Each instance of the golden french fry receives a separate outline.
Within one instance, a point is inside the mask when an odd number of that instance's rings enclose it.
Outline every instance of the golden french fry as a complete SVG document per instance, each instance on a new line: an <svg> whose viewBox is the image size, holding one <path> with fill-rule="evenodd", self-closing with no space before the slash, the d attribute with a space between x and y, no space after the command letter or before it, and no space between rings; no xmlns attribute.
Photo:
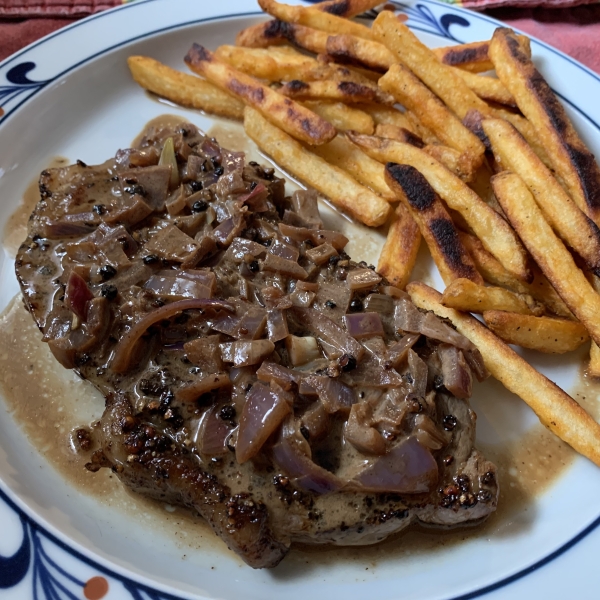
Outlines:
<svg viewBox="0 0 600 600"><path fill-rule="evenodd" d="M586 328L595 342L600 342L600 296L594 290L582 272L576 265L569 251L554 233L524 182L517 174L506 171L492 177L492 184L497 198L510 222L537 263L570 310Z"/></svg>
<svg viewBox="0 0 600 600"><path fill-rule="evenodd" d="M266 48L272 46L288 44L287 29L286 24L279 20L273 18L273 20L262 22L244 29L238 32L235 41L237 46L257 48Z"/></svg>
<svg viewBox="0 0 600 600"><path fill-rule="evenodd" d="M520 109L535 129L552 163L556 176L577 204L596 224L600 224L600 168L597 164L593 155L582 141L566 114L564 108L550 87L529 58L523 52L513 31L506 28L497 28L490 44L489 52L499 78L512 93Z"/></svg>
<svg viewBox="0 0 600 600"><path fill-rule="evenodd" d="M467 249L472 257L476 267L486 282L498 286L503 287L520 294L528 294L541 303L551 312L556 315L567 318L573 318L572 314L546 278L536 265L532 266L533 276L533 281L527 284L519 280L506 270L495 257L488 252L478 238L470 234L460 231L459 235L463 244Z"/></svg>
<svg viewBox="0 0 600 600"><path fill-rule="evenodd" d="M382 124L378 124L375 129L375 135L379 137L392 139L398 141L412 145L418 148L424 148L425 144L421 138L408 129L403 127L399 127L395 125L386 123Z"/></svg>
<svg viewBox="0 0 600 600"><path fill-rule="evenodd" d="M385 223L390 213L390 208L387 202L357 182L344 171L328 163L305 148L282 130L272 124L257 111L247 106L244 113L244 130L260 149L272 157L277 164L330 199L334 205L366 225L375 227Z"/></svg>
<svg viewBox="0 0 600 600"><path fill-rule="evenodd" d="M469 72L452 66L453 71L461 77L472 91L480 98L487 101L491 101L508 106L516 106L513 96L499 79L492 77Z"/></svg>
<svg viewBox="0 0 600 600"><path fill-rule="evenodd" d="M329 34L323 31L301 25L281 22L282 24L280 28L285 31L286 38L290 43L316 54L326 54L327 41Z"/></svg>
<svg viewBox="0 0 600 600"><path fill-rule="evenodd" d="M492 310L482 313L486 324L495 334L509 344L512 344L546 353L562 354L574 350L590 339L584 326L576 321L545 316L535 316L505 312L501 310Z"/></svg>
<svg viewBox="0 0 600 600"><path fill-rule="evenodd" d="M432 130L425 126L419 119L415 113L409 110L405 110L404 114L410 125L409 129L422 138L425 143L431 145L442 144L441 140L434 134Z"/></svg>
<svg viewBox="0 0 600 600"><path fill-rule="evenodd" d="M285 22L298 24L331 33L336 34L350 34L370 40L375 39L370 29L362 24L320 10L314 7L293 6L279 3L274 0L258 0L260 7L266 12L272 16Z"/></svg>
<svg viewBox="0 0 600 600"><path fill-rule="evenodd" d="M574 399L536 370L493 333L472 316L445 307L440 304L441 295L423 283L414 282L407 285L407 290L412 300L419 308L433 311L436 315L450 320L459 332L470 340L481 352L485 365L492 375L510 391L521 397L532 409L544 425L573 448L600 466L600 426Z"/></svg>
<svg viewBox="0 0 600 600"><path fill-rule="evenodd" d="M341 17L351 18L359 15L380 5L382 0L329 0L314 4L313 8Z"/></svg>
<svg viewBox="0 0 600 600"><path fill-rule="evenodd" d="M535 311L541 313L539 306L535 306L535 301L530 297L526 299L504 288L479 285L467 279L456 279L447 286L443 294L441 302L444 306L467 312L481 313L492 310L505 311L527 315L532 315Z"/></svg>
<svg viewBox="0 0 600 600"><path fill-rule="evenodd" d="M485 132L492 145L496 159L501 166L519 175L527 185L539 206L554 230L566 244L576 251L585 261L588 267L600 276L600 231L594 222L587 217L572 200L525 141L508 122L498 119L485 119L482 123Z"/></svg>
<svg viewBox="0 0 600 600"><path fill-rule="evenodd" d="M459 119L408 69L402 65L396 63L379 81L380 88L394 96L397 101L414 113L425 126L433 131L438 138L446 145L454 148L472 157L473 164L477 165L481 163L485 149L481 141L463 125Z"/></svg>
<svg viewBox="0 0 600 600"><path fill-rule="evenodd" d="M488 56L489 45L490 41L482 41L432 49L434 53L440 62L452 66L474 73L479 73L493 70L494 66ZM531 54L530 40L525 36L519 36L519 41L524 51L530 58Z"/></svg>
<svg viewBox="0 0 600 600"><path fill-rule="evenodd" d="M143 88L180 105L203 110L209 113L236 119L243 119L243 102L205 80L198 77L177 71L151 58L142 56L130 56L127 60L133 79Z"/></svg>
<svg viewBox="0 0 600 600"><path fill-rule="evenodd" d="M369 114L340 102L312 101L304 101L303 105L329 122L339 131L345 131L352 130L367 134L372 134L374 130L374 124L373 120Z"/></svg>
<svg viewBox="0 0 600 600"><path fill-rule="evenodd" d="M330 141L336 134L335 128L328 122L306 108L281 95L249 76L216 59L212 53L198 44L194 44L186 56L185 61L192 70L203 75L214 84L240 98L244 103L261 111L267 118L281 127L284 131L308 144L317 145Z"/></svg>
<svg viewBox="0 0 600 600"><path fill-rule="evenodd" d="M223 45L216 49L214 54L216 58L230 65L236 69L254 77L271 81L288 81L301 78L319 65L317 60L299 53L293 54L276 52L276 47L264 48L254 48L237 46Z"/></svg>
<svg viewBox="0 0 600 600"><path fill-rule="evenodd" d="M436 159L454 174L464 181L469 182L473 179L476 170L471 160L470 160L458 151L447 146L436 144L428 144L422 149L428 154Z"/></svg>
<svg viewBox="0 0 600 600"><path fill-rule="evenodd" d="M368 114L372 117L376 125L383 124L388 124L407 129L413 133L417 133L413 129L411 124L404 113L394 107L378 104L363 104L356 106Z"/></svg>
<svg viewBox="0 0 600 600"><path fill-rule="evenodd" d="M396 198L386 183L384 175L384 166L364 153L355 145L345 138L338 135L334 140L321 146L315 147L312 151L329 163L345 171L360 183L369 188L384 199L394 202Z"/></svg>
<svg viewBox="0 0 600 600"><path fill-rule="evenodd" d="M389 228L386 239L380 255L377 267L377 272L387 279L392 285L403 289L408 282L416 261L422 237L418 227L406 206L401 202L397 206L393 220Z"/></svg>
<svg viewBox="0 0 600 600"><path fill-rule="evenodd" d="M392 53L383 44L373 41L347 34L341 35L330 35L327 40L326 47L327 54L340 63L354 65L379 72L384 73L397 61Z"/></svg>
<svg viewBox="0 0 600 600"><path fill-rule="evenodd" d="M587 374L593 377L600 377L600 348L593 340L590 349L590 359L587 370Z"/></svg>
<svg viewBox="0 0 600 600"><path fill-rule="evenodd" d="M384 163L391 162L411 165L421 172L434 190L446 203L448 207L460 213L468 225L482 242L488 251L496 257L507 270L520 280L527 281L531 279L531 272L528 265L528 257L516 234L504 219L489 206L459 178L453 174L439 162L421 150L407 144L372 136L366 136L349 132L348 137L374 159Z"/></svg>
<svg viewBox="0 0 600 600"><path fill-rule="evenodd" d="M293 80L283 85L278 91L281 95L300 100L316 100L339 101L350 103L379 102L390 104L394 104L394 99L380 90L373 84L361 84L351 81L340 81L326 80L305 82L298 80Z"/></svg>
<svg viewBox="0 0 600 600"><path fill-rule="evenodd" d="M407 165L388 162L385 168L386 182L398 198L404 202L418 226L444 282L448 284L456 279L463 278L473 281L483 286L483 279L476 269L472 259L460 241L457 231L447 211L427 180L415 167Z"/></svg>

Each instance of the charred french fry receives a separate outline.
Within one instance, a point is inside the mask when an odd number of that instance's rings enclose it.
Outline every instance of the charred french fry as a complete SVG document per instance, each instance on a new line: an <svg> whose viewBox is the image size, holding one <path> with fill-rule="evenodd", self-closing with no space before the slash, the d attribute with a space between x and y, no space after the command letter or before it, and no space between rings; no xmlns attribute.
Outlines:
<svg viewBox="0 0 600 600"><path fill-rule="evenodd" d="M494 66L489 58L488 52L489 48L489 41L482 41L432 49L434 53L440 62L452 66L474 73L479 73L493 70ZM530 40L525 36L518 36L523 50L530 58L531 55Z"/></svg>
<svg viewBox="0 0 600 600"><path fill-rule="evenodd" d="M510 222L537 263L570 310L586 328L595 342L600 342L600 296L594 290L582 272L575 263L569 251L554 233L524 182L518 175L507 171L492 177L492 184L497 198Z"/></svg>
<svg viewBox="0 0 600 600"><path fill-rule="evenodd" d="M482 313L486 324L495 334L509 344L512 344L546 353L562 354L576 349L590 339L584 326L576 321L545 316L534 316L496 310L491 310Z"/></svg>
<svg viewBox="0 0 600 600"><path fill-rule="evenodd" d="M377 137L355 134L348 132L347 136L373 158L383 163L392 162L411 165L421 172L434 190L446 203L448 207L460 213L467 223L484 245L488 251L494 255L512 275L523 281L531 281L531 272L528 265L528 257L516 234L503 218L489 206L459 178L432 157L421 150L410 145Z"/></svg>
<svg viewBox="0 0 600 600"><path fill-rule="evenodd" d="M480 98L487 101L491 101L508 106L517 106L512 95L500 80L496 78L488 76L475 74L465 70L453 68L454 72L460 76L471 90Z"/></svg>
<svg viewBox="0 0 600 600"><path fill-rule="evenodd" d="M342 35L330 35L327 40L326 47L327 54L340 63L359 66L379 72L384 73L397 61L392 53L383 44L373 41L347 34Z"/></svg>
<svg viewBox="0 0 600 600"><path fill-rule="evenodd" d="M274 18L273 20L262 22L239 31L235 40L237 46L256 48L266 48L272 46L288 44L289 42L287 35L287 24Z"/></svg>
<svg viewBox="0 0 600 600"><path fill-rule="evenodd" d="M247 106L244 113L244 125L246 133L254 140L260 149L272 157L278 165L329 198L334 205L366 225L375 227L384 224L390 213L390 208L387 202L360 184L343 170L329 164L323 159L307 150L300 144L282 130L272 124L257 111Z"/></svg>
<svg viewBox="0 0 600 600"><path fill-rule="evenodd" d="M527 185L538 205L555 231L565 243L577 252L585 261L588 267L600 276L600 231L594 222L586 216L572 200L524 140L508 122L497 119L485 119L482 124L485 132L491 143L496 159L501 166L519 175Z"/></svg>
<svg viewBox="0 0 600 600"><path fill-rule="evenodd" d="M533 278L532 283L525 283L516 278L503 267L497 259L488 252L478 238L470 234L460 231L459 235L463 244L471 255L478 270L482 275L485 281L496 286L504 287L519 294L528 294L546 307L548 311L558 316L572 319L573 315L558 295L547 279L535 264L532 268Z"/></svg>
<svg viewBox="0 0 600 600"><path fill-rule="evenodd" d="M382 249L377 267L377 272L387 279L392 285L403 289L408 282L416 261L422 237L418 227L406 206L401 201L396 208L393 220L389 228L385 243Z"/></svg>
<svg viewBox="0 0 600 600"><path fill-rule="evenodd" d="M342 169L363 185L369 188L383 198L389 201L396 201L395 197L385 181L383 165L363 152L355 145L343 137L338 135L335 139L326 144L314 148L314 153L333 165Z"/></svg>
<svg viewBox="0 0 600 600"><path fill-rule="evenodd" d="M226 117L237 119L243 118L243 102L207 81L198 77L177 71L151 58L142 56L130 56L127 62L133 78L140 86L149 91L178 104Z"/></svg>
<svg viewBox="0 0 600 600"><path fill-rule="evenodd" d="M304 101L303 105L329 122L339 131L345 131L352 130L367 134L372 134L374 130L374 124L373 120L369 114L340 102L312 101Z"/></svg>
<svg viewBox="0 0 600 600"><path fill-rule="evenodd" d="M380 5L382 1L378 0L330 0L313 4L314 8L340 17L350 18L359 15Z"/></svg>
<svg viewBox="0 0 600 600"><path fill-rule="evenodd" d="M246 104L254 107L289 134L311 145L318 145L330 141L336 134L336 130L331 124L302 106L283 96L249 76L216 59L212 53L198 44L194 44L186 56L185 61L192 70L204 76L211 82L242 100Z"/></svg>
<svg viewBox="0 0 600 600"><path fill-rule="evenodd" d="M294 99L303 100L315 100L340 101L349 103L380 102L390 104L394 104L394 99L380 90L373 84L368 85L364 84L360 84L352 81L337 81L327 80L306 82L298 80L293 80L280 87L279 92L283 95Z"/></svg>
<svg viewBox="0 0 600 600"><path fill-rule="evenodd" d="M420 308L433 311L436 315L450 320L459 332L469 339L482 354L485 365L492 375L510 391L521 397L533 410L544 425L576 450L600 466L600 426L574 399L536 370L474 317L445 307L440 303L441 295L423 283L415 282L407 285L407 290L413 302Z"/></svg>
<svg viewBox="0 0 600 600"><path fill-rule="evenodd" d="M522 51L515 33L508 28L497 28L494 34L490 46L489 52L499 78L512 93L520 109L534 127L547 152L557 177L576 203L596 224L600 224L600 169L593 155L582 141L566 114L564 108L548 84L536 68L528 56Z"/></svg>
<svg viewBox="0 0 600 600"><path fill-rule="evenodd" d="M526 315L534 315L534 310L539 313L541 312L532 297L526 298L503 288L479 285L467 279L456 279L447 286L443 294L441 302L444 306L467 312L481 313L492 310L505 311Z"/></svg>
<svg viewBox="0 0 600 600"><path fill-rule="evenodd" d="M473 165L477 165L481 163L485 149L481 141L463 125L457 117L414 75L403 65L395 64L379 81L379 86L386 92L390 93L399 102L408 109L412 111L425 126L433 131L438 138L446 145L456 149L472 158Z"/></svg>
<svg viewBox="0 0 600 600"><path fill-rule="evenodd" d="M418 148L424 148L426 143L417 135L413 133L409 129L386 123L377 125L375 129L375 134L379 137L391 139L412 145Z"/></svg>
<svg viewBox="0 0 600 600"><path fill-rule="evenodd" d="M284 22L293 23L335 34L350 34L370 40L375 39L370 29L362 24L343 18L331 13L325 12L314 7L309 7L294 5L295 6L279 3L274 0L258 0L260 7L267 13Z"/></svg>
<svg viewBox="0 0 600 600"><path fill-rule="evenodd" d="M477 271L471 258L461 242L456 229L448 213L437 195L425 177L414 167L404 164L397 164L389 161L385 168L385 175L387 184L401 201L405 203L411 215L419 227L420 231L428 246L435 263L444 281L447 285L454 280L461 278L473 281L483 286L483 279Z"/></svg>

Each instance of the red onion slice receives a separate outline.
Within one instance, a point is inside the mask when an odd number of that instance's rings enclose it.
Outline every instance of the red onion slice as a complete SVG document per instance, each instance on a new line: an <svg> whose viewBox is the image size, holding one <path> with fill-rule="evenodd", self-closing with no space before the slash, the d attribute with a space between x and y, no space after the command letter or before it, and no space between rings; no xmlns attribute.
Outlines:
<svg viewBox="0 0 600 600"><path fill-rule="evenodd" d="M384 334L383 326L379 314L372 312L367 313L359 313L344 315L343 320L349 335L358 340L378 336L383 338Z"/></svg>
<svg viewBox="0 0 600 600"><path fill-rule="evenodd" d="M326 411L331 414L339 412L344 414L348 414L352 406L356 401L356 396L352 389L336 379L325 376L313 375L306 378L306 383L316 390L323 405Z"/></svg>
<svg viewBox="0 0 600 600"><path fill-rule="evenodd" d="M183 311L194 309L204 311L207 317L223 311L235 312L235 307L227 302L214 299L186 299L165 305L144 316L141 320L134 324L120 340L115 348L110 367L115 373L124 373L129 367L132 354L135 345L149 327L164 319L168 319Z"/></svg>
<svg viewBox="0 0 600 600"><path fill-rule="evenodd" d="M252 341L239 341L221 344L220 345L221 356L223 361L231 363L236 367L253 365L263 361L266 357L273 353L275 346L270 340L254 340Z"/></svg>
<svg viewBox="0 0 600 600"><path fill-rule="evenodd" d="M422 446L414 437L409 437L398 445L385 455L377 459L354 479L361 484L365 491L413 494L430 492L436 484L438 479L438 466L430 451Z"/></svg>
<svg viewBox="0 0 600 600"><path fill-rule="evenodd" d="M269 437L291 411L292 397L273 381L270 387L258 381L252 387L246 396L246 401L240 419L236 447L236 459L238 463L242 464L256 455Z"/></svg>
<svg viewBox="0 0 600 600"><path fill-rule="evenodd" d="M88 304L94 297L85 280L75 271L71 271L67 284L65 295L65 304L71 311L81 319L85 321L87 316Z"/></svg>
<svg viewBox="0 0 600 600"><path fill-rule="evenodd" d="M381 276L374 271L366 268L364 269L356 269L349 272L346 280L348 287L352 290L361 290L370 288L378 284L381 280Z"/></svg>
<svg viewBox="0 0 600 600"><path fill-rule="evenodd" d="M195 381L180 388L175 393L175 398L181 402L190 402L195 400L204 394L220 388L231 386L231 381L227 373L217 373L204 376Z"/></svg>
<svg viewBox="0 0 600 600"><path fill-rule="evenodd" d="M230 422L221 419L219 415L221 408L220 406L215 406L206 411L203 417L200 429L201 433L198 445L198 450L201 454L212 455L218 455L228 453L227 441L233 430L234 429Z"/></svg>

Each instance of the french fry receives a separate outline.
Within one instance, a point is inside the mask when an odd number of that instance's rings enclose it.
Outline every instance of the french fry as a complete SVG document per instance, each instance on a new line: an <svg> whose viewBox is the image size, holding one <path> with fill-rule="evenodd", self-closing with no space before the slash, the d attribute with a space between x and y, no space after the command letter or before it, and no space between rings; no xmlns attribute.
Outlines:
<svg viewBox="0 0 600 600"><path fill-rule="evenodd" d="M360 183L367 187L380 196L388 201L395 202L396 198L385 181L383 165L370 157L344 137L338 135L335 139L326 144L314 148L313 152L331 164L345 171Z"/></svg>
<svg viewBox="0 0 600 600"><path fill-rule="evenodd" d="M239 120L243 118L243 102L205 80L173 69L151 58L142 56L130 56L127 61L133 78L140 86L149 91L180 105L197 109L203 110L209 113Z"/></svg>
<svg viewBox="0 0 600 600"><path fill-rule="evenodd" d="M373 34L369 28L361 24L312 7L294 6L279 3L274 0L258 0L260 7L266 12L272 16L285 22L298 24L331 33L336 34L349 34L364 38L368 40L375 40Z"/></svg>
<svg viewBox="0 0 600 600"><path fill-rule="evenodd" d="M244 125L246 133L258 146L263 151L274 159L277 164L330 199L333 204L351 216L369 226L376 227L383 224L390 214L390 208L387 202L357 182L344 171L328 163L308 150L283 131L274 125L253 108L247 106L244 113Z"/></svg>
<svg viewBox="0 0 600 600"><path fill-rule="evenodd" d="M333 58L339 63L359 66L379 72L384 73L397 61L394 56L384 45L374 41L368 40L347 34L342 35L330 35L327 40L326 47L327 54Z"/></svg>
<svg viewBox="0 0 600 600"><path fill-rule="evenodd" d="M283 85L278 91L283 95L298 100L316 100L339 101L350 103L379 102L390 104L394 104L394 99L380 90L373 84L368 85L356 83L352 81L339 81L327 80L306 82L298 80L293 80Z"/></svg>
<svg viewBox="0 0 600 600"><path fill-rule="evenodd" d="M432 49L434 53L440 62L452 66L474 73L479 73L493 70L494 66L488 56L489 45L490 41L482 41ZM518 36L523 50L530 58L531 56L530 40L525 36Z"/></svg>
<svg viewBox="0 0 600 600"><path fill-rule="evenodd" d="M595 377L600 377L600 347L596 343L592 341L590 349L590 359L587 370L588 375Z"/></svg>
<svg viewBox="0 0 600 600"><path fill-rule="evenodd" d="M443 294L441 302L444 306L467 312L481 313L492 310L504 311L526 315L534 315L533 307L540 314L539 306L532 306L536 303L531 296L527 299L501 287L488 287L474 283L467 279L456 279L447 286Z"/></svg>
<svg viewBox="0 0 600 600"><path fill-rule="evenodd" d="M519 280L506 270L495 257L488 252L478 238L470 234L460 231L459 235L463 244L467 249L472 257L476 267L487 283L506 288L520 294L528 294L541 303L551 312L556 315L567 318L573 318L572 314L546 278L536 265L532 266L533 276L533 281L527 284Z"/></svg>
<svg viewBox="0 0 600 600"><path fill-rule="evenodd" d="M480 98L487 101L491 101L508 106L517 106L512 95L500 80L491 76L480 75L454 67L451 69L461 77L470 89Z"/></svg>
<svg viewBox="0 0 600 600"><path fill-rule="evenodd" d="M293 24L281 22L282 24L280 28L285 32L286 38L289 42L301 48L317 54L326 54L327 41L329 37L328 33L320 30L297 24Z"/></svg>
<svg viewBox="0 0 600 600"><path fill-rule="evenodd" d="M380 254L377 271L393 285L402 289L407 285L416 261L422 237L418 227L405 205L401 201L396 208L393 220L389 228L385 242Z"/></svg>
<svg viewBox="0 0 600 600"><path fill-rule="evenodd" d="M497 198L510 222L537 263L570 310L586 328L595 342L600 342L600 296L594 290L582 272L576 265L569 251L554 233L524 182L517 174L506 171L492 177L492 184Z"/></svg>
<svg viewBox="0 0 600 600"><path fill-rule="evenodd" d="M379 137L391 139L412 145L418 148L423 148L426 146L424 142L421 138L405 127L401 127L391 124L378 124L375 129L375 135Z"/></svg>
<svg viewBox="0 0 600 600"><path fill-rule="evenodd" d="M373 32L378 40L389 48L399 60L406 66L462 120L470 109L475 109L485 114L489 109L488 105L475 94L455 70L440 62L433 52L418 39L407 26L396 19L394 13L387 11L382 11L373 23ZM427 124L420 115L418 116Z"/></svg>
<svg viewBox="0 0 600 600"><path fill-rule="evenodd" d="M456 229L448 213L439 198L425 178L415 167L388 162L385 168L385 174L386 182L398 199L404 202L427 244L436 265L444 281L447 285L454 280L461 278L473 281L483 286L483 279L477 271L471 258L461 242Z"/></svg>
<svg viewBox="0 0 600 600"><path fill-rule="evenodd" d="M301 78L319 65L317 60L299 53L293 54L276 52L274 48L252 48L226 45L222 45L216 49L214 54L216 58L251 76L273 82L278 81L288 81Z"/></svg>
<svg viewBox="0 0 600 600"><path fill-rule="evenodd" d="M505 121L497 119L485 119L482 124L485 132L491 143L497 161L505 168L519 175L528 187L551 226L564 242L579 254L591 270L600 276L600 231L594 222L587 217L571 199L529 146L511 125Z"/></svg>
<svg viewBox="0 0 600 600"><path fill-rule="evenodd" d="M528 257L516 234L503 218L489 206L459 178L453 174L441 164L421 150L407 144L372 136L366 136L349 132L347 136L373 158L383 163L392 162L411 165L422 173L436 193L444 200L448 207L460 213L473 231L491 254L495 256L508 271L521 281L531 281L531 272L528 265Z"/></svg>
<svg viewBox="0 0 600 600"><path fill-rule="evenodd" d="M314 4L313 8L341 17L351 18L359 15L380 5L382 0L329 0Z"/></svg>
<svg viewBox="0 0 600 600"><path fill-rule="evenodd" d="M262 22L239 31L236 36L235 42L237 46L256 48L264 48L288 44L289 42L287 35L287 24L274 18L273 20Z"/></svg>
<svg viewBox="0 0 600 600"><path fill-rule="evenodd" d="M336 134L336 130L331 124L302 106L283 96L249 76L216 59L212 53L198 44L194 44L186 56L185 61L192 70L204 76L215 85L231 93L246 104L254 107L259 110L269 119L291 135L311 145L318 145L330 141Z"/></svg>
<svg viewBox="0 0 600 600"><path fill-rule="evenodd" d="M425 126L433 131L438 138L446 145L454 148L471 157L474 164L477 165L481 163L485 149L480 140L468 130L452 112L414 75L404 65L396 64L378 81L381 89L393 95L395 99L408 109L412 111Z"/></svg>
<svg viewBox="0 0 600 600"><path fill-rule="evenodd" d="M579 452L600 466L600 425L571 397L535 369L474 317L442 306L440 302L441 295L423 283L414 282L407 285L407 290L412 300L419 308L433 311L436 315L450 320L459 332L469 339L479 350L490 373L510 391L521 397L534 411L542 423L560 438Z"/></svg>
<svg viewBox="0 0 600 600"><path fill-rule="evenodd" d="M513 95L520 109L534 127L548 154L557 177L576 203L596 224L600 226L600 168L597 164L593 155L582 141L566 114L563 106L528 56L524 54L513 31L506 28L497 28L493 36L489 50L490 57L495 65L498 76Z"/></svg>
<svg viewBox="0 0 600 600"><path fill-rule="evenodd" d="M310 101L306 101L301 104L331 123L337 130L342 131L354 130L366 134L372 134L374 130L374 124L373 120L369 114L340 102Z"/></svg>
<svg viewBox="0 0 600 600"><path fill-rule="evenodd" d="M416 133L411 124L404 113L394 107L378 104L366 104L364 105L357 105L357 108L361 109L372 117L376 125L383 124L388 124L407 129L413 133Z"/></svg>
<svg viewBox="0 0 600 600"><path fill-rule="evenodd" d="M483 317L489 329L508 344L512 344L546 353L562 354L574 350L590 339L584 326L576 321L545 316L534 316L496 310L483 312Z"/></svg>
<svg viewBox="0 0 600 600"><path fill-rule="evenodd" d="M419 119L415 113L409 110L405 110L404 114L410 125L410 129L420 137L422 138L425 143L433 145L442 143L440 139L435 135L433 131L424 125Z"/></svg>

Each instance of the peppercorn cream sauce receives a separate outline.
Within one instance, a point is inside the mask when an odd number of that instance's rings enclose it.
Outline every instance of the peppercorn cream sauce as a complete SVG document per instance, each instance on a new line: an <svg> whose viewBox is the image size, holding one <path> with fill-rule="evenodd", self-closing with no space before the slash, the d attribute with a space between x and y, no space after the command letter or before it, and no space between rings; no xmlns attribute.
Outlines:
<svg viewBox="0 0 600 600"><path fill-rule="evenodd" d="M76 429L88 426L99 418L104 408L104 398L93 386L73 373L58 366L22 301L20 294L10 304L0 318L0 391L11 415L45 459L73 487L96 498L101 506L119 510L139 521L141 512L145 515L144 526L151 522L160 533L173 539L182 548L212 547L216 551L226 551L225 546L210 530L208 525L189 511L152 501L130 491L106 468L94 474L84 469L93 447L85 452L80 450L73 434ZM559 479L574 459L576 453L538 423L512 443L495 444L477 443L478 448L497 466L500 489L498 509L482 525L446 530L413 527L374 546L362 547L296 546L278 569L292 570L297 566L344 560L373 569L378 561L443 550L465 540L503 536L522 530L524 519L534 519L534 499ZM337 212L321 207L325 225L342 231L351 241L348 246L349 254L375 263L384 237L383 232L370 229L341 217ZM27 189L22 201L4 229L3 244L13 256L26 235L27 220L39 197L36 179ZM251 141L246 138L240 125L222 119L209 132L223 146L246 151L248 160L265 161ZM600 384L581 375L572 395L596 417L600 416ZM151 122L146 126L182 122L180 117L165 115ZM67 159L57 158L51 166L65 166ZM482 393L482 385L475 385L475 396Z"/></svg>

